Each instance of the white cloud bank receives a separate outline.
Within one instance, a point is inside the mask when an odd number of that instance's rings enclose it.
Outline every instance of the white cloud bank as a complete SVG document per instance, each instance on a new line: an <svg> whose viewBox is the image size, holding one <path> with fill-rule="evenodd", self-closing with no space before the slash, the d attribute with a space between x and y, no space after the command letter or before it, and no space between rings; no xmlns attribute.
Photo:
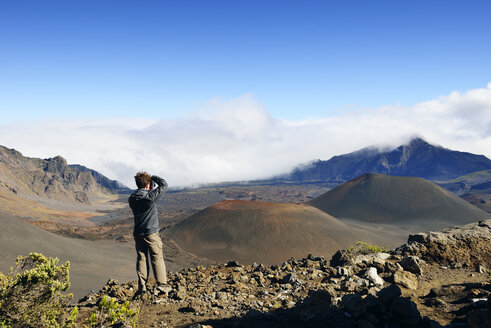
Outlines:
<svg viewBox="0 0 491 328"><path fill-rule="evenodd" d="M133 175L141 169L165 177L171 186L187 186L191 184L263 178L287 172L299 164L315 159L328 159L334 155L350 152L369 145L399 145L415 135L423 136L430 142L453 149L491 156L491 82L485 88L471 90L464 93L454 92L449 95L409 107L399 106L388 106L376 109L364 109L337 116L290 121L281 120L270 116L265 108L250 95L227 100L214 99L203 105L201 109L184 119L160 120L120 119L90 120L48 120L19 124L0 125L0 144L20 151L26 156L43 158L61 155L71 163L82 164L133 187Z"/></svg>

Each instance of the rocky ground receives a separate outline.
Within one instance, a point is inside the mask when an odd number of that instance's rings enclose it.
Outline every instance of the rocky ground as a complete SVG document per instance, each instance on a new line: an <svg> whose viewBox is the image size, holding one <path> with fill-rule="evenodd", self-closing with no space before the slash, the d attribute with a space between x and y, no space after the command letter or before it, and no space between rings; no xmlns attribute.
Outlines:
<svg viewBox="0 0 491 328"><path fill-rule="evenodd" d="M81 316L87 315L105 294L120 301L129 300L132 307L140 309L139 327L349 327L463 327L482 328L491 327L491 272L491 219L439 232L413 235L409 237L408 243L388 252L382 252L362 244L348 250L338 251L330 261L320 257L310 256L301 260L291 259L278 266L267 266L256 264L244 266L234 261L222 265L200 266L169 273L169 285L164 292L135 296L136 282L122 283L110 279L100 292L89 294L78 302Z"/></svg>

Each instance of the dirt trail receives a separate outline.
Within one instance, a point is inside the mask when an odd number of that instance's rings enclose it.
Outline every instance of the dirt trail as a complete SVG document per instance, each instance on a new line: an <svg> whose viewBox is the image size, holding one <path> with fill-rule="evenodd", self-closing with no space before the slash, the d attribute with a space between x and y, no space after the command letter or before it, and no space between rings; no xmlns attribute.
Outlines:
<svg viewBox="0 0 491 328"><path fill-rule="evenodd" d="M437 321L442 325L447 325L454 321L458 321L465 322L465 313L459 314L464 307L472 306L471 298L485 297L476 291L480 288L489 289L491 285L491 275L486 273L482 274L477 273L475 269L451 269L441 265L435 264L425 264L423 267L424 273L418 280L419 285L417 290L412 290L401 287L403 296L408 297L416 304L422 316L427 316L431 319ZM431 291L436 291L436 295Z"/></svg>

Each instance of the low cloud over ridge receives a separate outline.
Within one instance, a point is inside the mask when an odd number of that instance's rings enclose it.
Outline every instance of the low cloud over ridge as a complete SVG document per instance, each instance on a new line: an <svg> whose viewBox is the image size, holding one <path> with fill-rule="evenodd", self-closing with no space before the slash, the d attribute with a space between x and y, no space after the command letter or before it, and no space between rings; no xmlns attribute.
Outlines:
<svg viewBox="0 0 491 328"><path fill-rule="evenodd" d="M42 157L61 155L71 163L79 163L96 170L133 188L133 174L140 169L164 176L171 186L187 186L200 183L256 179L287 172L297 165L315 159L328 159L334 155L350 152L369 145L397 146L415 135L423 136L430 142L453 149L491 156L491 82L486 88L474 89L463 93L453 92L449 95L411 106L392 105L374 109L362 109L335 116L303 119L298 121L289 121L272 117L264 106L248 95L232 99L213 99L206 103L198 110L185 118L168 120L118 119L45 120L28 123L0 125L0 144L21 151L25 156Z"/></svg>

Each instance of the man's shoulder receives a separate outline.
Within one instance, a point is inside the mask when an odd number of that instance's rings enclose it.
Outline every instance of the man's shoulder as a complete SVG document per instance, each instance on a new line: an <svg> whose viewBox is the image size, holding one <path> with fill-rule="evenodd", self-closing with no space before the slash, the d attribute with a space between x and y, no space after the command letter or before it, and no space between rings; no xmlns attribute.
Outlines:
<svg viewBox="0 0 491 328"><path fill-rule="evenodd" d="M129 200L139 199L146 196L148 192L145 191L147 190L142 189L138 189L132 193L129 198Z"/></svg>

